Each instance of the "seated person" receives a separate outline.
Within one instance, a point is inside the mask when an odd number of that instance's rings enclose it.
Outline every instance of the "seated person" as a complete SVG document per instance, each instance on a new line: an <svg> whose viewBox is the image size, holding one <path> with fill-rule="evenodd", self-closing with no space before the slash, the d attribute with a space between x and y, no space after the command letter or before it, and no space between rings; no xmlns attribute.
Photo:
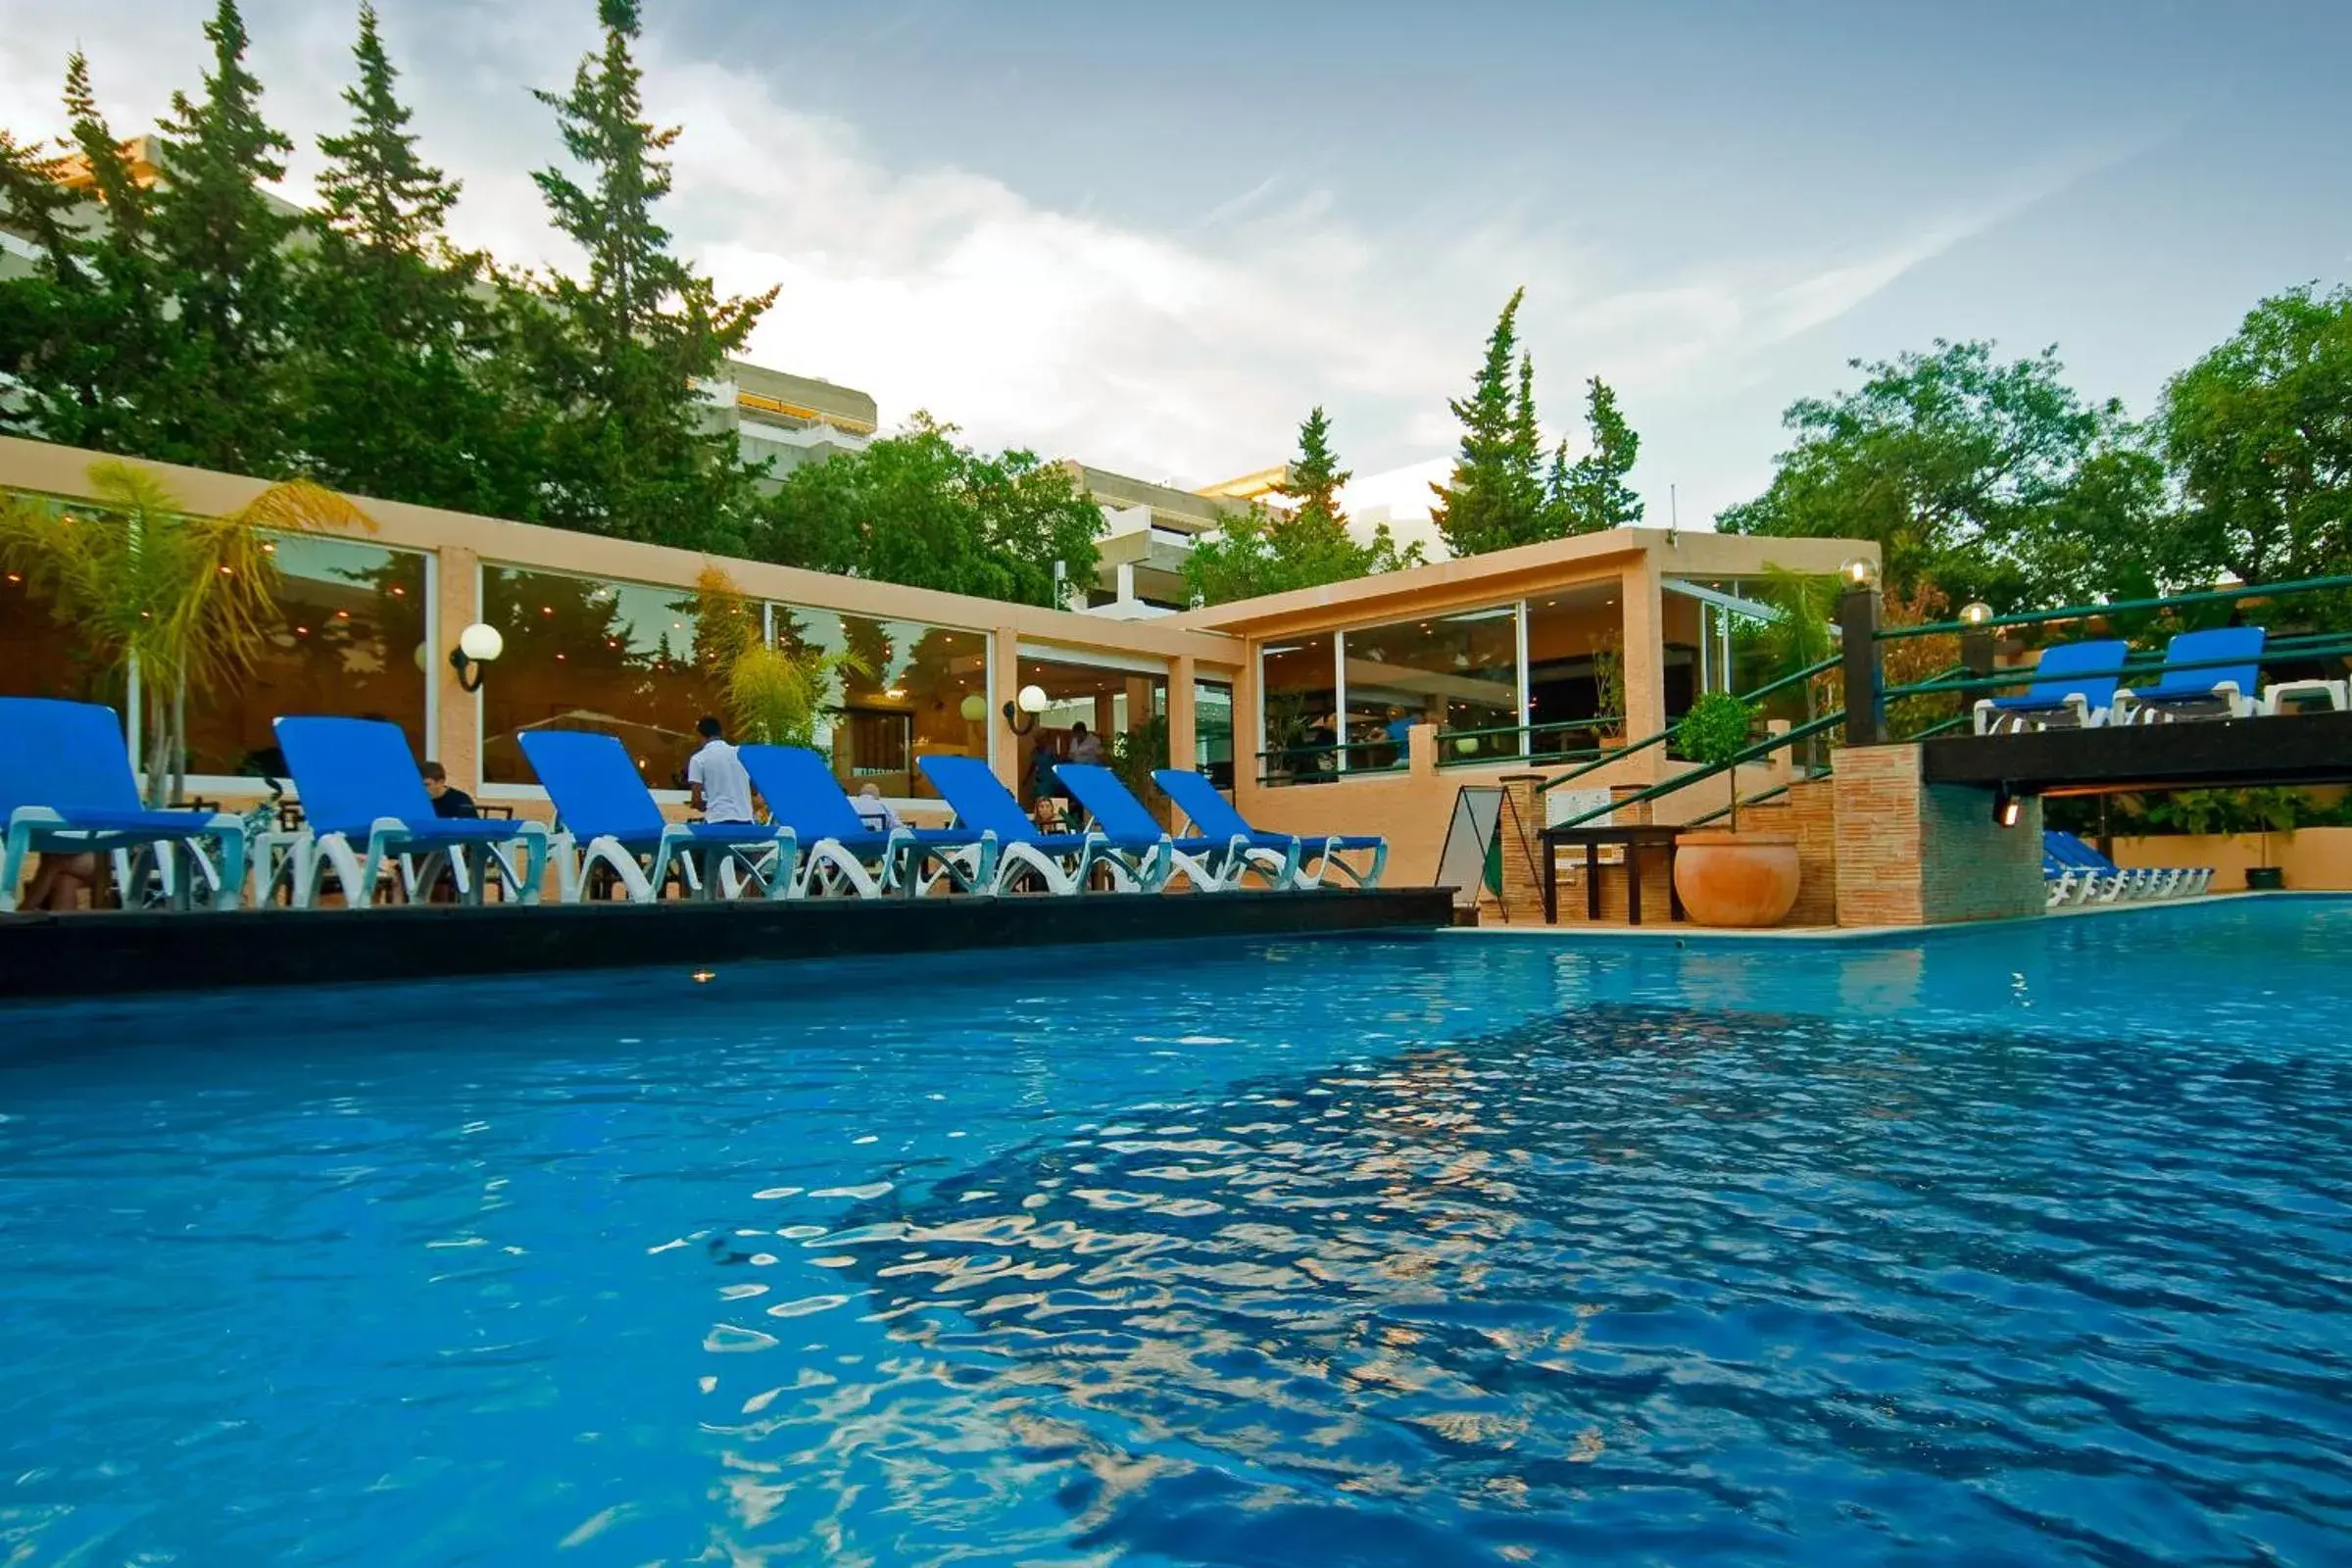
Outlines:
<svg viewBox="0 0 2352 1568"><path fill-rule="evenodd" d="M33 876L18 906L21 910L73 911L81 907L80 898L87 893L91 908L97 908L103 875L99 855L91 852L60 854L44 853L38 856Z"/></svg>
<svg viewBox="0 0 2352 1568"><path fill-rule="evenodd" d="M904 823L882 795L878 785L869 781L863 785L859 793L851 803L869 831L886 834L902 827Z"/></svg>
<svg viewBox="0 0 2352 1568"><path fill-rule="evenodd" d="M469 795L449 785L444 766L437 761L427 760L420 765L420 777L438 818L477 818L479 813L476 804Z"/></svg>

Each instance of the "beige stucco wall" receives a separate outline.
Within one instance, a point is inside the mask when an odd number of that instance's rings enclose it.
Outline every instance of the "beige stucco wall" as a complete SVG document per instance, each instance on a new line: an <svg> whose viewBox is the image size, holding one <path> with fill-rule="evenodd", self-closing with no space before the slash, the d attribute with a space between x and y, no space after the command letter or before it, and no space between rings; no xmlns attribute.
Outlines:
<svg viewBox="0 0 2352 1568"><path fill-rule="evenodd" d="M2118 838L2113 841L2112 858L2126 867L2211 867L2217 872L2210 887L2216 892L2244 889L2246 868L2264 863L2264 846L2259 835L2165 835L2140 838ZM2352 891L2352 827L2318 827L2270 836L2268 862L2282 869L2287 888L2308 891Z"/></svg>

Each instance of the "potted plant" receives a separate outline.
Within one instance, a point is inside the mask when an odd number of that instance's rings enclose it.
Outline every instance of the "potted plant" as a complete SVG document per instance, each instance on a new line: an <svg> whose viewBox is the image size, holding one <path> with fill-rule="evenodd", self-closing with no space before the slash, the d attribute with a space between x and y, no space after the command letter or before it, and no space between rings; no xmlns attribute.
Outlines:
<svg viewBox="0 0 2352 1568"><path fill-rule="evenodd" d="M1623 650L1615 632L1603 632L1596 641L1592 659L1595 693L1595 741L1601 750L1618 749L1624 745L1626 697Z"/></svg>
<svg viewBox="0 0 2352 1568"><path fill-rule="evenodd" d="M1699 699L1677 726L1676 737L1681 754L1703 766L1724 770L1731 783L1731 806L1727 829L1685 832L1676 843L1674 885L1687 913L1697 924L1724 927L1759 927L1775 925L1792 908L1800 885L1796 835L1787 832L1741 832L1739 825L1739 786L1733 760L1747 748L1756 710L1729 694L1715 692Z"/></svg>
<svg viewBox="0 0 2352 1568"><path fill-rule="evenodd" d="M2246 870L2246 888L2256 891L2276 891L2283 888L2283 868L2272 863L2272 836L2274 832L2290 837L2297 824L2301 797L2291 789L2274 786L2246 790L2241 804L2259 834L2261 863Z"/></svg>

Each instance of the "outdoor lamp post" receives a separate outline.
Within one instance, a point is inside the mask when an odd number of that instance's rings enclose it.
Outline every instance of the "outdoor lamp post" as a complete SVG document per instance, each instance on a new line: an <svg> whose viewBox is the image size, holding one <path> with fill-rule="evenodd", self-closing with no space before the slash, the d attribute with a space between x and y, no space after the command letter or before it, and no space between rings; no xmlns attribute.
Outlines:
<svg viewBox="0 0 2352 1568"><path fill-rule="evenodd" d="M1866 557L1856 557L1842 564L1838 573L1843 587L1838 609L1846 741L1849 746L1879 745L1886 741L1884 678L1877 643L1881 610L1878 564Z"/></svg>
<svg viewBox="0 0 2352 1568"><path fill-rule="evenodd" d="M1037 715L1043 712L1051 701L1042 688L1033 684L1020 687L1017 698L1003 704L1003 712L1011 731L1017 736L1027 734L1036 727Z"/></svg>
<svg viewBox="0 0 2352 1568"><path fill-rule="evenodd" d="M498 659L503 652L503 635L495 628L481 621L466 626L460 635L458 646L449 655L449 662L458 674L461 689L468 693L479 692L487 665Z"/></svg>
<svg viewBox="0 0 2352 1568"><path fill-rule="evenodd" d="M1991 607L1980 599L1962 607L1958 616L1965 628L1960 636L1961 662L1971 676L1984 677L1993 674L1995 660L1995 639L1989 623L1994 615Z"/></svg>

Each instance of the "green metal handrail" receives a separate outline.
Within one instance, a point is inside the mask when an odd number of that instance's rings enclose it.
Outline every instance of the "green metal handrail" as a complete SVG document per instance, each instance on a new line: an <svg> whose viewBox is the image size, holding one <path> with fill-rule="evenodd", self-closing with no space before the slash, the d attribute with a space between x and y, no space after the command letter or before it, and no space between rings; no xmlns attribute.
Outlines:
<svg viewBox="0 0 2352 1568"><path fill-rule="evenodd" d="M1753 796L1741 798L1740 805L1750 807L1772 800L1788 793L1791 785L1784 783L1759 792ZM1729 815L1732 808L1728 805L1680 824L1686 828L1699 826ZM1821 773L1817 778L1829 776Z"/></svg>
<svg viewBox="0 0 2352 1568"><path fill-rule="evenodd" d="M1679 722L1645 739L1609 752L1585 766L1544 781L1536 787L1539 795L1587 775L1625 758L1640 754L1671 740L1679 726ZM1842 658L1833 657L1784 676L1740 697L1740 701L1752 705L1785 689L1801 684L1839 666Z"/></svg>
<svg viewBox="0 0 2352 1568"><path fill-rule="evenodd" d="M1545 831L1576 827L1627 806L1642 804L1664 797L1700 781L1768 756L1773 752L1844 723L1844 711L1840 710L1741 750L1726 762L1705 766L1681 775L1555 825Z"/></svg>
<svg viewBox="0 0 2352 1568"><path fill-rule="evenodd" d="M1467 729L1441 730L1438 737L1441 741L1460 738L1517 734L1523 731L1532 734L1584 729L1594 729L1623 722L1623 715L1597 715L1591 718L1547 721L1544 723L1523 725L1509 724Z"/></svg>
<svg viewBox="0 0 2352 1568"><path fill-rule="evenodd" d="M1997 615L1982 622L1952 621L1913 626L1880 628L1875 635L1881 641L1931 635L1946 635L2005 627L2182 607L2188 605L2231 602L2252 598L2277 598L2332 590L2352 589L2352 574L2201 591L2164 597Z"/></svg>
<svg viewBox="0 0 2352 1568"><path fill-rule="evenodd" d="M1785 689L1801 684L1838 667L1842 662L1842 656L1835 656L1773 681L1751 692L1740 695L1739 700L1744 703L1754 704Z"/></svg>

